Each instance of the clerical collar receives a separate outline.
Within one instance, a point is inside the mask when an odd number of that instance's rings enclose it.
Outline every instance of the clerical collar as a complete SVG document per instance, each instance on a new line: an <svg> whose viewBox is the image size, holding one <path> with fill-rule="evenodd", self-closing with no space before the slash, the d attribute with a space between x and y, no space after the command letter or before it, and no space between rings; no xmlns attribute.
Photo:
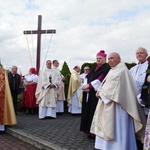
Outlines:
<svg viewBox="0 0 150 150"><path fill-rule="evenodd" d="M97 65L94 71L96 71L102 66Z"/></svg>
<svg viewBox="0 0 150 150"><path fill-rule="evenodd" d="M11 72L12 75L15 75L17 73L13 73Z"/></svg>
<svg viewBox="0 0 150 150"><path fill-rule="evenodd" d="M58 69L58 67L53 66L54 69Z"/></svg>
<svg viewBox="0 0 150 150"><path fill-rule="evenodd" d="M148 60L143 61L145 62L138 62L138 64L143 64Z"/></svg>
<svg viewBox="0 0 150 150"><path fill-rule="evenodd" d="M51 70L53 68L48 69L50 68L46 68L47 70Z"/></svg>

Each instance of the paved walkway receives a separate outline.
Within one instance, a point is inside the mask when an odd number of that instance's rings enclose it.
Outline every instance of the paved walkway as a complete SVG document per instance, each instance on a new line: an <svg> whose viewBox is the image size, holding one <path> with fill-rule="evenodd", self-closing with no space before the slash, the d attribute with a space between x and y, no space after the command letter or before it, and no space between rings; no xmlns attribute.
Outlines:
<svg viewBox="0 0 150 150"><path fill-rule="evenodd" d="M38 148L21 140L17 138L13 137L15 136L9 135L6 133L1 133L0 131L0 150L38 150Z"/></svg>
<svg viewBox="0 0 150 150"><path fill-rule="evenodd" d="M39 120L37 114L31 115L27 115L22 112L19 112L17 116L17 126L7 127L6 132L35 146L41 149L46 150L94 150L94 142L87 138L83 133L79 131L80 123L80 115L73 115L66 113L57 115L57 119L54 119L48 118L44 120Z"/></svg>

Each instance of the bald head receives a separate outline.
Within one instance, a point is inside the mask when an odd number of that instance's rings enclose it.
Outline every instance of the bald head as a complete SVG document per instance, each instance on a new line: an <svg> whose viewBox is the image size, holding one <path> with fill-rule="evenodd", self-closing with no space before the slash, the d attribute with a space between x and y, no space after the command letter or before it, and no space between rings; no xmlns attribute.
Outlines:
<svg viewBox="0 0 150 150"><path fill-rule="evenodd" d="M145 48L141 47L139 47L136 52L136 57L139 62L142 63L145 61L148 55L147 50Z"/></svg>
<svg viewBox="0 0 150 150"><path fill-rule="evenodd" d="M121 61L120 55L118 53L114 52L112 53L108 56L108 62L111 67L114 67L118 65Z"/></svg>
<svg viewBox="0 0 150 150"><path fill-rule="evenodd" d="M73 69L77 72L79 73L81 69L80 68L79 66L75 66Z"/></svg>

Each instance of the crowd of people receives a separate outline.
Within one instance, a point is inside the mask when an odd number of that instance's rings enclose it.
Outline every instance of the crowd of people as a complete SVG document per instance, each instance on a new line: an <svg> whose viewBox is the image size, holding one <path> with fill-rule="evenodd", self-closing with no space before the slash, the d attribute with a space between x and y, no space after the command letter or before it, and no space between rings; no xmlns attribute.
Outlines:
<svg viewBox="0 0 150 150"><path fill-rule="evenodd" d="M28 74L24 76L24 87L22 105L25 109L25 114L33 114L37 108L40 121L48 117L57 118L57 113L64 113L64 102L67 100L68 112L72 114L81 114L81 118L80 131L87 135L87 137L95 141L95 148L101 150L148 150L150 147L150 114L149 110L150 98L150 78L148 70L150 69L150 64L148 60L148 53L146 49L140 46L136 51L137 64L129 70L128 69L118 53L113 52L108 55L108 64L107 61L107 55L104 50L100 50L96 55L96 65L93 69L88 66L84 66L84 73L80 74L81 69L80 66L75 66L70 76L70 79L67 98L65 97L64 88L65 77L63 76L58 68L59 64L58 60L47 60L45 69L40 71L38 76L35 69L36 68L30 68ZM8 72L4 69L0 67L0 131L5 131L5 125L16 125L17 105L17 99L19 92L19 87L21 79L17 71L17 66L12 66L12 70Z"/></svg>

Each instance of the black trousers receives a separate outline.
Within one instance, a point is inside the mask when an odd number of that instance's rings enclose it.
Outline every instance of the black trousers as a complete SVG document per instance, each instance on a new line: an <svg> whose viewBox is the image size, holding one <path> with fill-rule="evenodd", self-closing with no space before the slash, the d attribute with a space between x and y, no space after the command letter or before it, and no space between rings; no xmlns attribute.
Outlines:
<svg viewBox="0 0 150 150"><path fill-rule="evenodd" d="M138 140L136 141L137 143L138 150L143 150L143 143L142 145L141 141Z"/></svg>
<svg viewBox="0 0 150 150"><path fill-rule="evenodd" d="M16 114L17 114L17 105L18 95L18 91L14 91L16 90L12 91L11 92L13 100L14 109Z"/></svg>

